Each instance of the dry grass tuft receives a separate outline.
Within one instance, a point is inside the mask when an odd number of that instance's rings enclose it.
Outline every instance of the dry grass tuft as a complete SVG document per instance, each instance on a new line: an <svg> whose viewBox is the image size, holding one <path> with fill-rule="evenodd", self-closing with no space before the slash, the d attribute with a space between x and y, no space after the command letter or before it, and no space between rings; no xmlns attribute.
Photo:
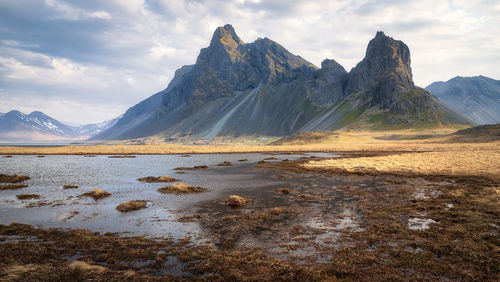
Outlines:
<svg viewBox="0 0 500 282"><path fill-rule="evenodd" d="M204 192L206 190L205 188L192 186L188 184L184 183L175 183L175 184L158 189L158 192L165 194L188 194Z"/></svg>
<svg viewBox="0 0 500 282"><path fill-rule="evenodd" d="M71 262L68 266L69 269L78 270L88 272L97 272L97 273L109 271L109 269L105 267L97 265L92 265L86 262L80 261L73 261L75 262Z"/></svg>
<svg viewBox="0 0 500 282"><path fill-rule="evenodd" d="M216 166L232 166L232 163L228 161L224 161L223 163L220 163Z"/></svg>
<svg viewBox="0 0 500 282"><path fill-rule="evenodd" d="M63 189L75 189L80 187L78 185L66 184L64 186L63 184Z"/></svg>
<svg viewBox="0 0 500 282"><path fill-rule="evenodd" d="M240 196L234 195L230 195L229 197L224 200L224 203L229 206L233 208L241 207L247 204L248 202L248 200L247 199Z"/></svg>
<svg viewBox="0 0 500 282"><path fill-rule="evenodd" d="M88 197L92 197L94 200L98 200L103 198L110 197L112 194L97 188L94 188L92 192L88 192L81 195L82 196Z"/></svg>
<svg viewBox="0 0 500 282"><path fill-rule="evenodd" d="M131 201L124 203L122 203L116 207L117 210L121 212L127 212L136 210L143 209L147 207L147 201L143 200L131 200Z"/></svg>
<svg viewBox="0 0 500 282"><path fill-rule="evenodd" d="M241 159L237 161L239 162L248 162L248 159L244 158L246 159Z"/></svg>
<svg viewBox="0 0 500 282"><path fill-rule="evenodd" d="M173 169L175 170L191 170L202 169L206 169L209 167L206 165L197 165L199 166L189 167L177 167Z"/></svg>
<svg viewBox="0 0 500 282"><path fill-rule="evenodd" d="M18 183L23 182L30 179L31 178L23 175L12 174L14 175L0 174L0 183Z"/></svg>
<svg viewBox="0 0 500 282"><path fill-rule="evenodd" d="M19 194L15 196L17 197L16 198L20 200L37 199L41 198L40 197L40 195L36 194Z"/></svg>
<svg viewBox="0 0 500 282"><path fill-rule="evenodd" d="M141 178L139 178L136 180L143 182L151 183L168 182L173 182L180 181L168 175L167 175L159 177L149 176Z"/></svg>
<svg viewBox="0 0 500 282"><path fill-rule="evenodd" d="M11 190L25 188L29 186L25 184L24 184L0 184L0 190Z"/></svg>

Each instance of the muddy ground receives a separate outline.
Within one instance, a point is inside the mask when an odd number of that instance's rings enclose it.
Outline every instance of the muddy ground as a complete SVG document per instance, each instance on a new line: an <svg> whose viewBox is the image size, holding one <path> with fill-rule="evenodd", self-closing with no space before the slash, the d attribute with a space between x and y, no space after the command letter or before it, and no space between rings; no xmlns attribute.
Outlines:
<svg viewBox="0 0 500 282"><path fill-rule="evenodd" d="M13 280L122 280L126 279L139 280L317 280L332 279L359 280L465 280L498 281L500 268L500 182L484 177L454 177L443 175L429 175L377 173L350 173L340 170L306 169L301 166L304 161L263 161L251 169L263 171L281 179L287 179L288 186L269 186L262 189L242 191L237 195L249 200L244 206L237 208L228 207L222 199L203 202L180 212L178 220L187 224L199 224L205 232L204 244L186 239L177 241L166 239L156 240L139 237L122 237L117 234L98 234L83 230L38 229L22 224L0 225L0 279ZM345 157L366 156L360 152Z"/></svg>

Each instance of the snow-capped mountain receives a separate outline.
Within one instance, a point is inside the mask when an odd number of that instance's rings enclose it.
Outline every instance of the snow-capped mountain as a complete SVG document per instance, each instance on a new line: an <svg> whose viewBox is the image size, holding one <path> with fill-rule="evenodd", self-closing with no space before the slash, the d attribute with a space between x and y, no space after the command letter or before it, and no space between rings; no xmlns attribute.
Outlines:
<svg viewBox="0 0 500 282"><path fill-rule="evenodd" d="M0 140L45 140L68 139L77 137L77 132L70 127L38 111L35 111L27 115L17 110L13 110L0 116Z"/></svg>
<svg viewBox="0 0 500 282"><path fill-rule="evenodd" d="M115 124L119 117L111 120L95 124L90 124L78 126L71 126L63 123L39 111L35 111L29 114L25 114L17 110L13 110L4 114L0 114L0 141L33 141L50 140L73 139L86 139L109 128Z"/></svg>
<svg viewBox="0 0 500 282"><path fill-rule="evenodd" d="M89 124L77 126L73 126L74 130L81 136L88 136L90 137L110 128L111 127L116 124L116 122L124 115L120 115L119 117L109 120L98 123L93 124Z"/></svg>

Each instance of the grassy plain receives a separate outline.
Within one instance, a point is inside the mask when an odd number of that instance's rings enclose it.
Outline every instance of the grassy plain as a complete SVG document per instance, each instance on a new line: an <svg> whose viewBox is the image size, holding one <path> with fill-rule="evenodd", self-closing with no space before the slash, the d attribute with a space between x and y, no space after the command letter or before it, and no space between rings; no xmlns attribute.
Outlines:
<svg viewBox="0 0 500 282"><path fill-rule="evenodd" d="M482 150L500 150L500 141L483 143L469 142L465 139L458 140L453 136L448 135L454 130L444 129L442 130L426 131L404 130L400 131L370 132L361 131L333 132L317 132L301 134L292 138L265 144L253 143L251 138L237 142L224 142L217 140L208 145L189 145L178 143L164 143L137 145L118 144L112 145L69 146L55 147L28 147L0 146L0 155L116 155L163 154L247 153L262 152L304 152L308 151L329 152L376 151L459 151Z"/></svg>
<svg viewBox="0 0 500 282"><path fill-rule="evenodd" d="M250 189L238 191L245 206L236 209L227 207L228 200L209 201L194 209L185 211L178 222L197 222L214 242L214 246L196 244L187 238L175 242L169 239L153 240L140 237L125 237L110 233L101 235L84 230L37 229L23 224L0 225L0 280L135 280L154 281L168 280L315 281L343 281L416 280L497 281L500 276L500 141L482 142L465 137L458 138L451 134L452 130L432 131L348 132L307 133L278 141L271 145L254 145L250 142L220 143L213 145L193 145L171 144L71 146L51 148L0 147L0 154L8 155L25 154L38 155L53 154L110 155L279 152L296 152L315 151L340 153L342 157L331 159L306 159L278 162L262 161L251 169L263 170L277 178L292 179L293 186L260 190ZM303 252L315 260L295 261L292 256ZM294 181L302 177L308 179L304 182ZM283 253L293 259L283 259ZM246 239L251 248L243 243Z"/></svg>

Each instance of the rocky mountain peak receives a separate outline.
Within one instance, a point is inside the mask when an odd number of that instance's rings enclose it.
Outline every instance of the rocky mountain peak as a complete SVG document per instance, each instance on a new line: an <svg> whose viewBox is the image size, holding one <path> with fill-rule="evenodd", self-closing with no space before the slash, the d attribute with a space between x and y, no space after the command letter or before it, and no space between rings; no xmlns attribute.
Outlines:
<svg viewBox="0 0 500 282"><path fill-rule="evenodd" d="M332 59L326 59L321 62L321 69L328 71L339 73L346 73L344 67L334 60Z"/></svg>
<svg viewBox="0 0 500 282"><path fill-rule="evenodd" d="M374 39L371 40L368 45L365 58L368 62L371 71L375 74L382 72L397 72L400 77L402 82L410 84L413 84L409 49L407 45L401 41L393 39L394 38L385 35L383 31L378 31Z"/></svg>
<svg viewBox="0 0 500 282"><path fill-rule="evenodd" d="M239 38L234 29L230 24L226 24L226 25L218 27L215 31L212 38L210 45L211 46L216 44L220 44L231 47L232 48L236 48L240 45L245 43Z"/></svg>
<svg viewBox="0 0 500 282"><path fill-rule="evenodd" d="M365 89L373 89L374 102L380 105L384 108L390 105L401 93L408 92L414 85L412 77L410 54L408 46L404 43L391 37L385 35L383 31L378 31L375 37L369 43L367 48L365 57L356 67L352 69L346 89L348 93L355 93Z"/></svg>

